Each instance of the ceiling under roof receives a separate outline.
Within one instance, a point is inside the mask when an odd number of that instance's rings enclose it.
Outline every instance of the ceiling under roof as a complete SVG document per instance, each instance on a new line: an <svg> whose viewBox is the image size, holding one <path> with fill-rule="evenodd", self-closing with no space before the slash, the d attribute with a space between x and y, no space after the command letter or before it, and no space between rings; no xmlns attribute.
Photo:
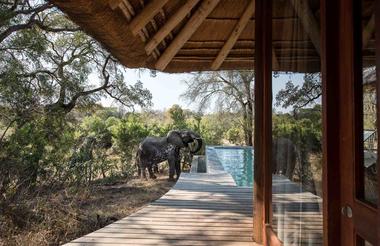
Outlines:
<svg viewBox="0 0 380 246"><path fill-rule="evenodd" d="M120 0L52 0L55 4L88 33L104 45L121 63L130 68L147 68L170 72L184 72L210 70L253 69L254 65L255 41L255 19L254 0ZM320 71L320 51L319 0L276 0L273 6L273 69L277 71L310 72ZM367 23L369 34L366 43L372 43L371 10L363 18L363 22ZM374 58L374 50L368 48L367 62L372 62Z"/></svg>

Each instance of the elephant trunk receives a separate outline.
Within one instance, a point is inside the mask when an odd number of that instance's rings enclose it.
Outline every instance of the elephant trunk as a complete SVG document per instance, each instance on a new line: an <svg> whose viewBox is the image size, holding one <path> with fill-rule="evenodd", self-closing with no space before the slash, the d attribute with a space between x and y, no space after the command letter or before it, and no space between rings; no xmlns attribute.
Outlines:
<svg viewBox="0 0 380 246"><path fill-rule="evenodd" d="M203 142L202 138L196 138L195 140L197 144L197 146L195 150L194 150L189 151L193 154L194 154L199 151L202 147Z"/></svg>

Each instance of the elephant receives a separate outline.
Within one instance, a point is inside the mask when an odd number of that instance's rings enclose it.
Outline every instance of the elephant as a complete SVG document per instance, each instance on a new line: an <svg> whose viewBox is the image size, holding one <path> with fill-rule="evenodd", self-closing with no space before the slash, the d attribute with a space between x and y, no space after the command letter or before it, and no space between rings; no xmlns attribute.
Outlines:
<svg viewBox="0 0 380 246"><path fill-rule="evenodd" d="M189 144L195 142L196 146L195 150L190 150L192 154L196 153L201 149L202 145L202 138L196 133L192 131L188 130L173 130L168 133L166 137L146 137L139 145L138 149L136 153L136 164L138 168L139 175L143 178L146 178L146 174L145 169L148 169L150 179L155 179L156 177L153 172L153 167L162 162L167 160L169 164L169 180L174 182L174 175L176 172L176 179L178 179L180 175L181 171L180 162L180 149L183 148L189 147Z"/></svg>

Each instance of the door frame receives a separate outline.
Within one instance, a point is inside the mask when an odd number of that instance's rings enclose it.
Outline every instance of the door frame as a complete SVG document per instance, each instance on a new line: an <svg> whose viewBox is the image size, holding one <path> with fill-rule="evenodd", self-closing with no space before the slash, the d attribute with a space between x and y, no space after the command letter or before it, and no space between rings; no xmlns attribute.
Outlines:
<svg viewBox="0 0 380 246"><path fill-rule="evenodd" d="M359 174L357 167L361 162L361 137L357 137L362 133L361 102L357 103L358 83L360 62L358 58L358 52L361 48L360 35L356 35L358 28L355 24L360 23L361 18L355 5L359 1L351 0L321 0L321 63L322 79L323 157L323 237L324 245L363 245L356 238L355 234L359 234L375 244L380 245L380 224L380 216L379 209L374 209L355 198L354 177ZM271 226L272 213L271 208L271 171L272 111L271 42L272 25L271 12L271 1L265 0L256 0L256 23L255 68L256 72L255 95L255 150L254 225L254 239L265 245L281 245ZM355 214L351 220L341 214L342 205L351 205ZM376 14L376 34L380 38L380 17ZM376 13L380 13L380 1L376 1ZM377 54L380 54L380 41L376 41ZM377 86L377 97L380 102L380 86ZM376 64L380 68L380 58L376 58ZM378 105L378 120L380 118L380 103ZM376 75L380 78L380 69L378 69Z"/></svg>

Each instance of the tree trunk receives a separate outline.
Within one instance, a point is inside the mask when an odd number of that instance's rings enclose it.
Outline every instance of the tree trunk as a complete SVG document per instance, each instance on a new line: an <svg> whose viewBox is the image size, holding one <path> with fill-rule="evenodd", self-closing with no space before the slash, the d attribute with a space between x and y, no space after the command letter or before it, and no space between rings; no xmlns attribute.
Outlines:
<svg viewBox="0 0 380 246"><path fill-rule="evenodd" d="M247 106L247 130L248 140L247 145L249 146L253 146L253 106L251 102L249 102Z"/></svg>
<svg viewBox="0 0 380 246"><path fill-rule="evenodd" d="M248 146L253 146L253 107L251 103L247 103L244 110L244 117L243 115L244 121L244 128L245 144Z"/></svg>

